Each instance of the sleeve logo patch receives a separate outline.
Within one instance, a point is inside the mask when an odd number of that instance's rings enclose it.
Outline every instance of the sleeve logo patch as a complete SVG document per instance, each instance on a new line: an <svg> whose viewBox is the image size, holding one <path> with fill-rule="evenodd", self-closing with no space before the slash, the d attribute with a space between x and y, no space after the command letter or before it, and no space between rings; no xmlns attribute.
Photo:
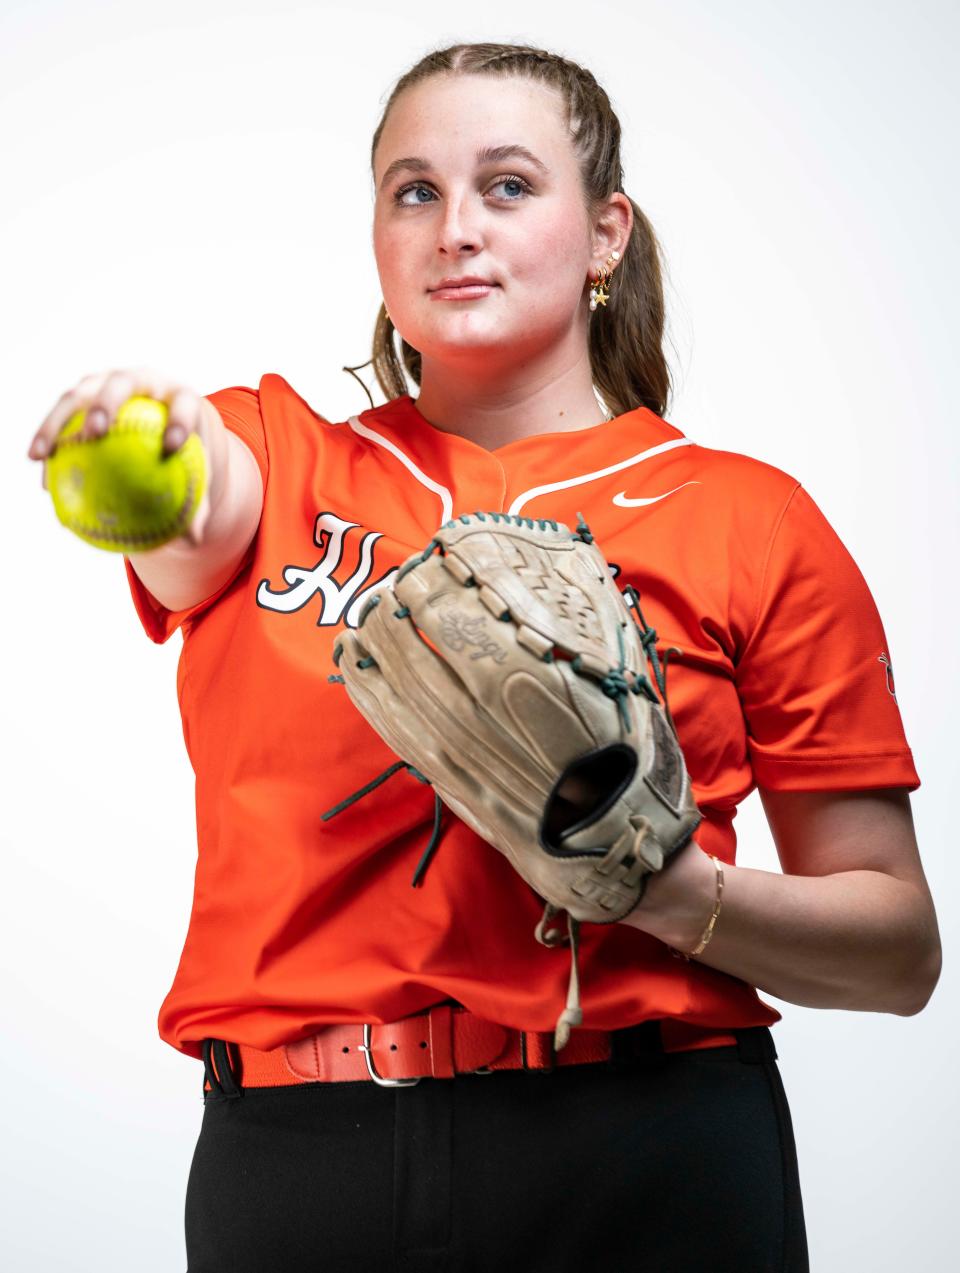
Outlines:
<svg viewBox="0 0 960 1273"><path fill-rule="evenodd" d="M888 691L896 702L896 696L893 673L892 664L886 653L882 652L877 661L884 665L886 676L886 683Z"/></svg>

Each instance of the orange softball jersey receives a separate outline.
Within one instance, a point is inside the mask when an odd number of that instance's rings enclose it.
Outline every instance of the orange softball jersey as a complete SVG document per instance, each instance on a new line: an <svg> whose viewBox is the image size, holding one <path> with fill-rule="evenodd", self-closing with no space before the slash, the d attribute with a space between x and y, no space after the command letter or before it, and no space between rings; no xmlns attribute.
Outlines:
<svg viewBox="0 0 960 1273"><path fill-rule="evenodd" d="M648 408L637 408L595 427L522 439L491 451L430 425L408 395L335 424L319 415L280 375L266 374L256 388L230 387L207 396L256 457L266 489L260 528L233 576L217 592L189 609L170 613L151 595L124 557L133 602L146 634L157 644L182 631L177 689L186 746L196 777L198 859L190 924L176 975L159 1013L159 1032L172 1047L199 1059L201 1039L214 1036L268 1050L313 1033L327 1023L391 1022L449 998L507 1027L550 1032L566 1000L570 951L541 946L532 935L544 904L501 855L445 809L444 835L420 888L410 882L433 826L433 792L403 770L327 823L320 815L374 778L396 759L329 677L337 633L355 622L367 592L426 544L441 523L461 513L488 510L575 523L582 512L621 586L633 585L661 656L669 647L668 699L703 820L693 837L704 851L734 864L736 806L756 787L792 791L920 786L895 695L891 650L862 572L801 483L762 460L698 445ZM745 982L697 962L676 960L663 942L624 924L582 926L580 962L584 1029L612 1029L663 1016L721 1028L774 1024L782 1015Z"/></svg>

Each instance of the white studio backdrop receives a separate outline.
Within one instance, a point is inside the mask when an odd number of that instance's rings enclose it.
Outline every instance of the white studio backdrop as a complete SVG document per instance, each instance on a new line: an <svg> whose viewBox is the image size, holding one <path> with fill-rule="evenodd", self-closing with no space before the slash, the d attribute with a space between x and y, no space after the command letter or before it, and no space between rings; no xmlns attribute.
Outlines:
<svg viewBox="0 0 960 1273"><path fill-rule="evenodd" d="M202 1113L200 1066L159 1041L155 1015L175 973L189 917L196 849L192 774L183 743L174 683L181 636L155 647L139 628L119 556L95 551L60 527L26 446L61 392L88 372L146 364L204 392L280 373L323 415L339 421L368 403L344 365L366 361L379 294L371 243L370 139L393 81L430 48L465 40L525 41L587 64L607 89L624 127L625 188L652 219L665 251L675 396L667 417L696 442L759 457L802 480L854 556L879 604L895 669L898 700L923 785L911 802L943 936L946 968L930 1005L916 1017L804 1009L763 996L785 1014L773 1031L795 1124L812 1267L821 1273L950 1267L956 1096L955 862L950 804L956 785L957 413L952 372L958 335L957 6L947 3L622 1L580 7L488 0L481 20L452 18L449 4L357 0L345 8L286 0L172 0L159 4L5 0L0 9L0 125L2 136L0 355L8 409L0 437L5 595L3 772L0 1061L3 1092L0 1264L12 1271L183 1269L183 1195ZM739 864L780 869L756 793L739 810Z"/></svg>

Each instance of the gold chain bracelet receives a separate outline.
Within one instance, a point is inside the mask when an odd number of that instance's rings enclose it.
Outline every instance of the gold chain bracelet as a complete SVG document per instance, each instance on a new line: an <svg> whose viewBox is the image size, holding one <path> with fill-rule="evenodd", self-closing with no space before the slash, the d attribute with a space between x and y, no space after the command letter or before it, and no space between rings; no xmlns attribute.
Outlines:
<svg viewBox="0 0 960 1273"><path fill-rule="evenodd" d="M696 948L688 954L671 948L671 953L676 957L686 960L701 953L711 938L722 905L723 879L722 864L715 855L709 855L714 863L717 874L717 892L713 912Z"/></svg>

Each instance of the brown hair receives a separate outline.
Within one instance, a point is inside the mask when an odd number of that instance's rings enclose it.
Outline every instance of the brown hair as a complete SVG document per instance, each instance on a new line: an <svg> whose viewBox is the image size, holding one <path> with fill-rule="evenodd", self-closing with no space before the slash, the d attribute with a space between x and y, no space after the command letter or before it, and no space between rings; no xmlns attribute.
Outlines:
<svg viewBox="0 0 960 1273"><path fill-rule="evenodd" d="M594 385L614 416L644 405L663 417L673 384L663 351L664 306L660 247L649 220L631 198L634 217L632 232L609 286L609 301L592 315L589 328L589 351ZM404 90L439 73L522 77L558 90L563 103L565 123L579 159L586 204L591 216L597 213L611 193L623 190L620 151L621 126L607 95L588 70L556 54L527 45L478 43L456 45L428 53L398 80L386 104L371 144L371 166L390 108ZM402 338L398 357L392 323L382 303L375 325L371 361L377 381L389 400L409 392L405 373L420 386L421 354Z"/></svg>

